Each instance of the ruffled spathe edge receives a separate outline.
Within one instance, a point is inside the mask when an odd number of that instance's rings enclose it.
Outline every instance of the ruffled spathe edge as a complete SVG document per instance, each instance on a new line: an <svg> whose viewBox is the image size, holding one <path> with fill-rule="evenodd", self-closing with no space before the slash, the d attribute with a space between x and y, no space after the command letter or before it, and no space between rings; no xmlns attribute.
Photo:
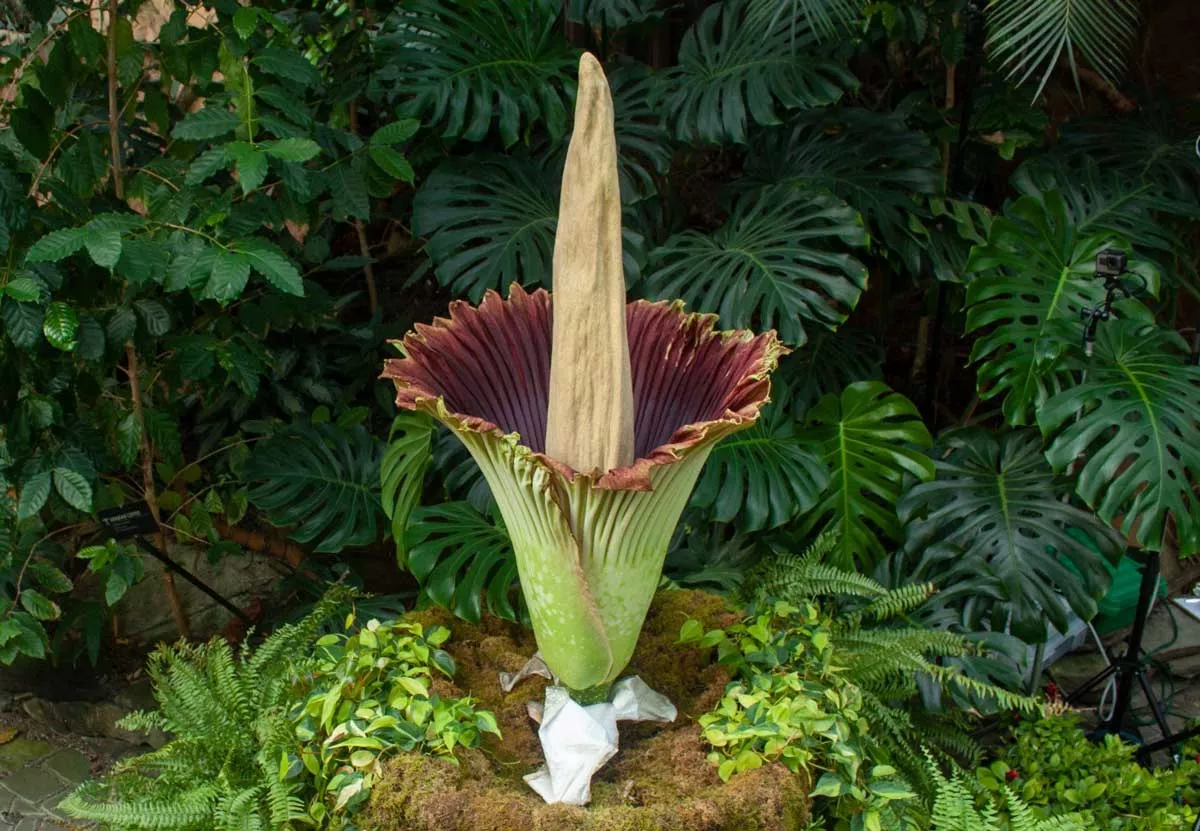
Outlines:
<svg viewBox="0 0 1200 831"><path fill-rule="evenodd" d="M513 334L521 340L544 334L544 343L534 345L543 349L548 363L551 294L542 288L530 293L514 283L507 301L490 289L477 308L461 300L450 303L450 317L437 317L429 324L419 324L400 341L392 341L407 357L386 360L382 377L393 381L397 386L396 405L401 408L425 412L457 432L489 436L509 446L512 452L532 461L572 483L582 479L598 490L652 490L652 476L656 468L677 463L697 447L706 447L753 424L770 398L770 374L788 351L772 330L757 336L744 330L717 331L717 315L685 312L682 301L634 301L628 305L630 320L649 326L674 326L674 332L692 340L696 351L716 341L726 348L731 340L738 343L733 352L746 361L745 349L758 353L749 357L750 364L723 399L721 416L685 424L674 430L666 441L640 456L633 464L602 473L578 471L521 442L520 431L505 430L492 420L451 409L440 392L423 375L429 375L429 367L419 367L413 353L448 335L503 329L499 322L521 320L525 331L500 333L505 346L515 349ZM634 327L630 327L630 352L636 350Z"/></svg>

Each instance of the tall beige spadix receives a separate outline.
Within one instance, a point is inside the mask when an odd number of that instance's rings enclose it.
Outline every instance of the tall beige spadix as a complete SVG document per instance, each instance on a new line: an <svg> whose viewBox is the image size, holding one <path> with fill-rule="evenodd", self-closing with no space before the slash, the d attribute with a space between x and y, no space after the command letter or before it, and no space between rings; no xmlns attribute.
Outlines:
<svg viewBox="0 0 1200 831"><path fill-rule="evenodd" d="M590 53L581 57L574 126L563 174L553 265L553 321L546 454L580 472L607 471L634 462L634 409L626 319L626 300L622 258L621 213L612 97L601 65Z"/></svg>

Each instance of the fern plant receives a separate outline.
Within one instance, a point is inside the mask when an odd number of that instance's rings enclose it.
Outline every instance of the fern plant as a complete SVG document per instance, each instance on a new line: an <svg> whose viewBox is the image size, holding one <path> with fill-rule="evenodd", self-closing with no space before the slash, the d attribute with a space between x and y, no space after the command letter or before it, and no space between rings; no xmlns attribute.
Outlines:
<svg viewBox="0 0 1200 831"><path fill-rule="evenodd" d="M1007 822L1001 817L1001 813L995 802L990 799L979 809L968 779L960 771L947 778L930 758L927 767L936 789L929 831L1084 831L1085 825L1074 815L1037 819L1022 799L1007 785L1003 788L1005 805L1007 809Z"/></svg>
<svg viewBox="0 0 1200 831"><path fill-rule="evenodd" d="M305 811L300 783L279 776L279 762L293 743L292 727L284 707L290 696L292 670L305 656L323 627L353 595L349 589L333 588L302 621L280 627L255 650L244 645L238 653L224 640L161 647L150 659L148 671L159 707L157 711L132 713L121 722L126 730L165 730L173 738L158 750L119 762L104 780L84 783L61 803L61 810L76 818L103 823L116 831L242 831L246 829L288 829L304 827Z"/></svg>
<svg viewBox="0 0 1200 831"><path fill-rule="evenodd" d="M862 691L862 713L874 727L869 741L876 756L897 767L915 788L930 796L935 788L927 770L912 757L912 748L925 742L945 760L960 764L976 764L980 751L966 728L967 720L954 710L939 715L896 704L916 700L924 682L968 703L985 702L1003 709L1035 710L1034 701L970 677L955 666L942 664L941 659L979 655L981 647L966 635L908 623L907 615L925 603L936 591L931 583L918 583L890 589L863 574L830 564L837 555L839 544L836 528L825 531L802 553L783 553L764 560L746 582L751 601L780 600L795 606L817 603L832 617L828 629L841 674Z"/></svg>

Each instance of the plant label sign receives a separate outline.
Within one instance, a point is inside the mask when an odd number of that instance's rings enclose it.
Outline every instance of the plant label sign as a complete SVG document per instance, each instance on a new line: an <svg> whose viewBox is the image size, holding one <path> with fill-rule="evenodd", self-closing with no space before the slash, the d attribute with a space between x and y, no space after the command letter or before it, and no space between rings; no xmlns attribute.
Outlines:
<svg viewBox="0 0 1200 831"><path fill-rule="evenodd" d="M158 531L158 527L148 506L144 503L130 505L98 511L98 516L102 522L117 538L122 540Z"/></svg>

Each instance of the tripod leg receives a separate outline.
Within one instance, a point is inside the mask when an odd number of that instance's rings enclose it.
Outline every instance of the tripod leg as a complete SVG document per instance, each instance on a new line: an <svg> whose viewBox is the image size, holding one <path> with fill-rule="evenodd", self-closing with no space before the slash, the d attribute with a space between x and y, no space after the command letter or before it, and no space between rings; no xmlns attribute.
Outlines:
<svg viewBox="0 0 1200 831"><path fill-rule="evenodd" d="M1163 736L1168 736L1171 732L1164 715L1158 702L1155 698L1150 688L1150 685L1146 677L1144 670L1140 670L1137 674L1137 678L1152 712L1155 721Z"/></svg>
<svg viewBox="0 0 1200 831"><path fill-rule="evenodd" d="M1112 716L1105 726L1109 733L1121 734L1132 698L1134 677L1140 673L1140 661L1146 621L1157 584L1159 571L1159 560L1157 554L1150 554L1143 564L1138 598L1132 631L1129 638L1126 655L1118 663L1119 668L1115 704Z"/></svg>

